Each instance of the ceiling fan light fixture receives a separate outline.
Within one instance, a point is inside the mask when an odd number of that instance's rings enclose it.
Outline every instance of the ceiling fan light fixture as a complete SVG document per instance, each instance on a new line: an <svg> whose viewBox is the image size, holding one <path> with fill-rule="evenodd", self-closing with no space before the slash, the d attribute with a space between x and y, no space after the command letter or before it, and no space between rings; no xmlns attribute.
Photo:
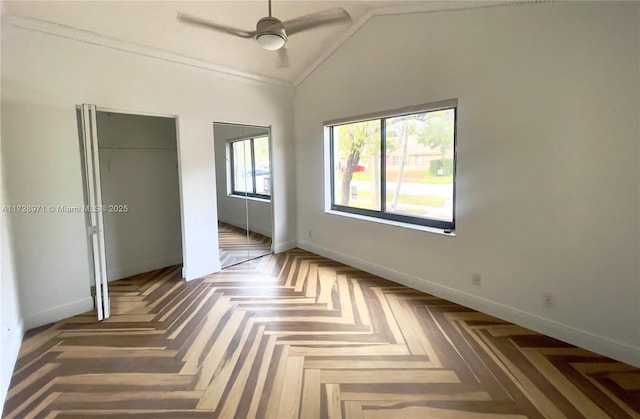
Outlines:
<svg viewBox="0 0 640 419"><path fill-rule="evenodd" d="M278 19L270 16L260 19L257 24L255 39L261 47L267 50L277 50L283 47L286 42L287 38L282 22Z"/></svg>
<svg viewBox="0 0 640 419"><path fill-rule="evenodd" d="M345 9L341 8L328 9L291 19L283 22L271 14L271 0L268 0L268 16L262 18L257 22L255 31L250 31L216 23L194 16L178 13L178 20L185 23L199 26L243 38L254 38L263 49L273 51L280 50L279 55L282 67L288 67L287 50L285 46L290 35L314 29L321 26L351 22L351 17Z"/></svg>
<svg viewBox="0 0 640 419"><path fill-rule="evenodd" d="M286 39L279 34L273 33L263 33L257 35L256 39L259 45L263 48L267 50L277 50L283 47L285 43Z"/></svg>

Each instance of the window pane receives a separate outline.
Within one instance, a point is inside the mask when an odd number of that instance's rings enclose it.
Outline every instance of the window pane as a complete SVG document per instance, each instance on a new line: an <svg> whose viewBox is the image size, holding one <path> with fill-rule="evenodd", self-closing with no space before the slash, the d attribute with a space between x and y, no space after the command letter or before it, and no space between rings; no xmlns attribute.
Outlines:
<svg viewBox="0 0 640 419"><path fill-rule="evenodd" d="M262 195L270 195L270 165L269 144L268 137L259 137L254 139L255 176L256 182L256 193Z"/></svg>
<svg viewBox="0 0 640 419"><path fill-rule="evenodd" d="M374 120L337 126L333 128L334 200L334 204L358 208L377 210L381 210L380 189L380 157L381 143L380 120Z"/></svg>
<svg viewBox="0 0 640 419"><path fill-rule="evenodd" d="M242 141L237 141L232 143L233 151L233 165L234 163L233 171L234 178L233 192L251 192L252 188L251 169L250 171L251 164L250 145L249 141L244 140Z"/></svg>
<svg viewBox="0 0 640 419"><path fill-rule="evenodd" d="M386 119L386 212L391 213L453 222L453 164L455 109L441 110Z"/></svg>

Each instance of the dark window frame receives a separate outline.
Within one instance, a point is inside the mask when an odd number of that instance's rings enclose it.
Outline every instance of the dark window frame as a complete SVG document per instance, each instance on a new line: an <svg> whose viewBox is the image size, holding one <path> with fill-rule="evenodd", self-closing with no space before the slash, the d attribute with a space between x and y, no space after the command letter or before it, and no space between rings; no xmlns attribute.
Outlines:
<svg viewBox="0 0 640 419"><path fill-rule="evenodd" d="M260 135L256 136L235 139L227 141L230 161L229 173L231 181L231 188L230 195L242 197L250 197L265 200L271 200L271 194L261 194L257 193L255 158L254 140L257 138L267 138L268 144L270 143L270 139L268 135ZM248 192L236 190L235 167L234 143L240 142L244 142L249 141L250 154L251 186L251 192ZM271 167L271 156L269 152L269 167ZM269 177L270 175L271 170L269 170Z"/></svg>
<svg viewBox="0 0 640 419"><path fill-rule="evenodd" d="M447 233L455 232L457 155L457 129L458 109L457 98L439 102L387 111L376 114L371 114L325 122L324 126L329 129L330 188L331 210L398 222L407 224L430 227L440 229ZM454 111L453 156L452 171L453 185L452 220L448 221L433 218L421 217L391 213L386 211L386 119L445 110L451 109ZM365 209L335 204L335 152L334 129L339 126L348 124L376 120L380 120L380 210Z"/></svg>

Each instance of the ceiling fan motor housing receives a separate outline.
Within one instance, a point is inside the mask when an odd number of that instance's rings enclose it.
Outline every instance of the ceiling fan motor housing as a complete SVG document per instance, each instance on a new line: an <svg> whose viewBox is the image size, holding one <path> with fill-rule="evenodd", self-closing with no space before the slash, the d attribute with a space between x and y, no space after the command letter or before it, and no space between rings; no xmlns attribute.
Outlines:
<svg viewBox="0 0 640 419"><path fill-rule="evenodd" d="M281 48L285 43L287 39L286 33L283 25L281 21L274 17L263 17L257 23L255 39L264 48L268 50L276 50Z"/></svg>

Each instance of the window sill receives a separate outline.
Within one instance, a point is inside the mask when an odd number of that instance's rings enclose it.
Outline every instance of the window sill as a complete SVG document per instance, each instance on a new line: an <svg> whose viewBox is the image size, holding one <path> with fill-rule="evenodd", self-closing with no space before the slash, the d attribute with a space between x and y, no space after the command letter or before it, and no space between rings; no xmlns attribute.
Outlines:
<svg viewBox="0 0 640 419"><path fill-rule="evenodd" d="M374 217L327 209L325 213L338 216L359 219L359 220L394 226L404 228L438 234L445 236L456 236L455 230L449 233L444 232L448 230L432 227L406 223Z"/></svg>
<svg viewBox="0 0 640 419"><path fill-rule="evenodd" d="M246 200L250 200L260 202L267 203L271 203L271 199L257 198L258 197L247 196L235 194L229 194L226 196L233 198Z"/></svg>

